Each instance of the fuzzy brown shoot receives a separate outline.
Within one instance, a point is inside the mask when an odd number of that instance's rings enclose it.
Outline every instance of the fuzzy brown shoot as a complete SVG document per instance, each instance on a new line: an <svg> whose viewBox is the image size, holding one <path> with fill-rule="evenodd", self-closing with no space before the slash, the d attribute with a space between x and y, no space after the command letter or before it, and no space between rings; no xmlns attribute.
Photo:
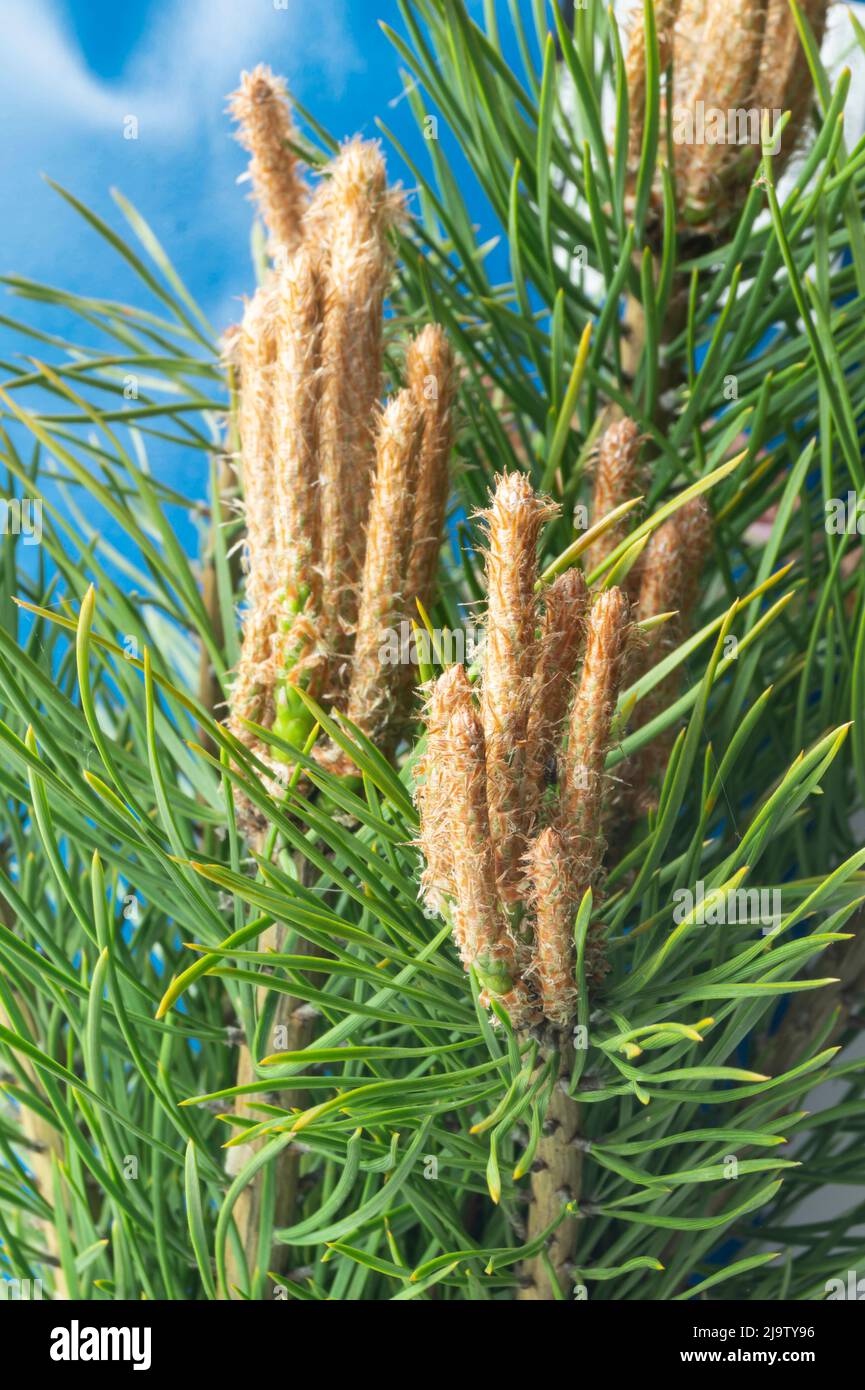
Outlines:
<svg viewBox="0 0 865 1390"><path fill-rule="evenodd" d="M806 132L814 92L807 61L788 0L658 0L655 6L661 73L672 63L672 82L665 97L672 114L675 147L677 207L680 231L714 236L720 233L741 208L761 158L762 117L767 115L774 130L783 111L791 110L791 119L773 154L773 171L776 181ZM640 159L645 113L646 91L643 20L639 13L632 28L626 65L630 104L629 166L632 194ZM825 30L828 0L805 0L800 7L820 48ZM660 206L660 184L654 191Z"/></svg>
<svg viewBox="0 0 865 1390"><path fill-rule="evenodd" d="M642 4L636 9L630 32L626 62L626 72L629 100L629 133L628 166L633 178L639 166L646 106L646 66L644 12ZM680 7L680 0L657 0L655 7L655 21L659 54L659 70L663 75L672 57L674 27Z"/></svg>
<svg viewBox="0 0 865 1390"><path fill-rule="evenodd" d="M397 195L387 187L384 160L377 143L354 140L344 146L333 162L316 222L326 254L325 305L321 360L322 377L319 433L321 498L323 531L322 564L324 611L330 618L330 637L338 658L349 653L357 609L357 589L361 574L374 459L374 419L381 392L383 304L392 265L392 252L389 234L402 206ZM337 658L334 664L335 685L342 686L347 670Z"/></svg>
<svg viewBox="0 0 865 1390"><path fill-rule="evenodd" d="M426 863L421 886L432 909L450 913L461 958L477 969L489 995L498 995L518 1029L542 1021L561 1031L574 1016L577 997L573 937L575 916L584 892L599 882L603 849L604 760L609 749L631 627L628 598L616 588L600 594L590 608L585 578L577 571L566 572L545 592L539 614L537 550L541 525L556 509L535 493L522 473L499 478L488 510L481 514L487 531L486 565L489 600L486 648L478 702L462 668L451 668L433 686L426 709L427 745L419 770L420 846ZM574 679L586 633L582 671L574 697Z"/></svg>
<svg viewBox="0 0 865 1390"><path fill-rule="evenodd" d="M520 863L525 850L527 829L525 791L526 737L537 652L535 583L537 579L537 546L542 525L556 510L552 503L536 495L527 476L513 472L498 479L490 507L481 514L487 533L486 570L488 607L486 620L484 670L481 704L486 750L489 815L500 891L507 902L519 899Z"/></svg>
<svg viewBox="0 0 865 1390"><path fill-rule="evenodd" d="M696 498L672 515L654 534L644 556L637 616L641 621L671 611L674 617L651 632L645 641L633 674L642 675L682 642L690 630L691 618L699 596L699 578L711 546L712 528L711 515L703 498ZM653 739L641 753L634 782L638 809L647 811L657 804L658 783L666 765L674 735L671 730ZM675 670L650 691L637 705L635 713L636 728L647 725L677 697L681 675Z"/></svg>
<svg viewBox="0 0 865 1390"><path fill-rule="evenodd" d="M700 58L681 97L686 111L696 113L700 101L704 110L720 110L728 121L728 112L762 105L758 82L766 19L767 0L715 0L709 5L700 48ZM684 221L697 226L719 220L753 176L760 153L760 145L741 146L731 138L721 144L691 139L677 146L677 184L679 188Z"/></svg>
<svg viewBox="0 0 865 1390"><path fill-rule="evenodd" d="M376 468L372 500L369 513L368 534L348 702L348 716L374 741L381 739L394 720L400 689L395 671L381 657L384 634L396 629L407 615L405 587L413 552L414 503L422 441L423 417L410 391L404 389L388 404L381 418L376 439Z"/></svg>
<svg viewBox="0 0 865 1390"><path fill-rule="evenodd" d="M408 389L422 414L423 437L417 483L411 558L408 574L407 593L420 599L426 609L431 606L449 492L449 459L453 443L456 376L453 353L443 330L438 324L429 324L410 343L406 360Z"/></svg>
<svg viewBox="0 0 865 1390"><path fill-rule="evenodd" d="M237 348L241 384L239 428L246 526L247 607L241 655L232 693L233 732L249 746L254 741L238 720L245 719L265 725L272 722L275 673L274 639L278 621L278 576L275 564L275 487L273 463L273 378L276 349L276 302L269 290L260 289L248 304L241 324Z"/></svg>
<svg viewBox="0 0 865 1390"><path fill-rule="evenodd" d="M565 849L558 832L552 827L546 827L532 844L527 855L527 869L535 911L535 938L534 971L541 998L544 1017L563 1029L574 1016L577 1000L575 973L574 926L575 914L574 892Z"/></svg>
<svg viewBox="0 0 865 1390"><path fill-rule="evenodd" d="M595 523L601 521L618 507L641 493L639 460L642 441L638 428L632 420L626 417L612 423L603 434L599 447L593 490L592 519ZM624 517L600 536L587 552L586 564L589 571L597 569L627 536L631 522L630 517Z"/></svg>
<svg viewBox="0 0 865 1390"><path fill-rule="evenodd" d="M274 766L274 757L243 731L241 719L252 719L294 743L305 738L310 719L296 686L329 704L340 704L390 757L399 741L401 713L410 703L410 670L384 665L380 655L383 632L415 611L415 597L431 602L447 501L455 374L452 354L442 329L432 324L421 331L407 353L408 388L380 419L384 301L393 260L391 230L404 209L401 194L387 185L384 160L378 142L348 141L325 170L310 202L289 148L295 137L284 84L261 66L244 76L230 103L249 151L254 188L279 251L270 274L226 346L240 379L240 427L249 562L243 652L233 691L232 727L264 760ZM320 744L315 752L339 772L334 750Z"/></svg>
<svg viewBox="0 0 865 1390"><path fill-rule="evenodd" d="M422 818L420 844L426 859L424 886L427 900L439 907L444 893L452 894L451 910L455 940L464 966L477 968L483 983L503 995L511 992L516 977L514 948L498 898L488 816L483 731L470 684L462 667L456 665L437 680L429 699L430 735L419 796Z"/></svg>
<svg viewBox="0 0 865 1390"><path fill-rule="evenodd" d="M573 697L573 683L585 637L585 623L589 600L589 591L582 571L572 568L556 578L544 593L544 613L541 623L537 657L532 680L526 739L525 779L526 823L530 833L540 812L546 785L556 781L558 754L567 713Z"/></svg>
<svg viewBox="0 0 865 1390"><path fill-rule="evenodd" d="M424 715L426 742L424 750L416 765L416 796L420 818L419 846L424 860L421 890L428 907L437 914L442 911L447 899L455 894L453 871L453 847L448 830L448 818L452 788L452 770L449 766L447 732L451 714L471 699L471 687L463 666L457 664L447 669L428 689Z"/></svg>
<svg viewBox="0 0 865 1390"><path fill-rule="evenodd" d="M258 65L254 70L242 73L239 88L229 97L229 111L239 127L238 138L251 155L249 170L254 195L268 230L274 250L289 252L297 246L301 238L301 226L307 202L307 194L292 147L297 137L284 81L263 65Z"/></svg>
<svg viewBox="0 0 865 1390"><path fill-rule="evenodd" d="M603 861L604 835L602 826L605 791L605 759L610 746L617 701L623 679L631 629L629 600L623 591L614 587L599 594L589 614L582 673L570 718L568 744L564 757L559 828L569 857L577 902L588 887L595 887Z"/></svg>

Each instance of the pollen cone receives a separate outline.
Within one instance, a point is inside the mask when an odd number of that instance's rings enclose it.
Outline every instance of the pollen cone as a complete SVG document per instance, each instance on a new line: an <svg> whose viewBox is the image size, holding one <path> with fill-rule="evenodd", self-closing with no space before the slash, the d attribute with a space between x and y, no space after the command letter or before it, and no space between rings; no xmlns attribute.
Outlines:
<svg viewBox="0 0 865 1390"><path fill-rule="evenodd" d="M538 615L534 589L537 578L537 546L542 526L557 510L551 502L536 495L527 476L516 472L499 477L490 506L482 515L487 533L486 572L488 596L481 706L485 741L490 831L494 847L499 890L505 902L518 900L521 875L520 862L525 850L527 827L525 774L527 729L538 646L536 631Z"/></svg>
<svg viewBox="0 0 865 1390"><path fill-rule="evenodd" d="M329 638L333 649L332 678L335 690L344 684L357 610L357 590L363 565L367 519L375 458L374 427L381 390L383 303L393 261L389 233L401 211L401 197L387 186L384 160L378 144L354 139L343 147L329 168L316 200L313 226L325 256L325 308L321 355L322 378L319 429L320 485L321 489L323 610L329 621Z"/></svg>
<svg viewBox="0 0 865 1390"><path fill-rule="evenodd" d="M262 64L242 74L239 89L229 97L229 111L239 126L238 139L251 155L249 170L253 191L271 238L272 248L276 251L292 251L300 241L302 220L307 202L307 192L299 174L297 159L290 146L297 138L284 81Z"/></svg>
<svg viewBox="0 0 865 1390"><path fill-rule="evenodd" d="M686 504L656 531L645 553L638 607L638 617L641 621L670 611L674 617L649 633L639 654L632 674L639 675L649 670L687 637L699 593L699 578L711 544L712 530L711 515L703 497ZM637 810L647 811L657 804L659 787L675 736L675 730L667 730L649 743L640 755L634 780ZM677 669L651 690L636 706L635 725L643 728L677 698L682 676Z"/></svg>
<svg viewBox="0 0 865 1390"><path fill-rule="evenodd" d="M383 738L395 716L400 690L399 670L384 660L388 634L398 631L407 614L405 589L411 554L414 502L422 440L422 416L410 391L404 389L389 403L381 417L376 440L377 463L369 516L367 545L360 594L360 602L348 700L348 717L376 742Z"/></svg>

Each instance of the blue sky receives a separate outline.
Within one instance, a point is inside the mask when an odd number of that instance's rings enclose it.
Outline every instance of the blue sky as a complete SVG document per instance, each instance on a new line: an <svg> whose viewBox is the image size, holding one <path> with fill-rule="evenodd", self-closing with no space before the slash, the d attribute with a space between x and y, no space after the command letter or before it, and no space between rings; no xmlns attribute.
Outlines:
<svg viewBox="0 0 865 1390"><path fill-rule="evenodd" d="M4 153L0 168L0 197L5 210L1 271L90 295L155 307L135 275L45 182L42 173L62 184L130 241L132 236L109 192L119 188L151 225L186 284L219 332L240 318L243 299L254 287L249 241L253 216L248 183L237 184L248 163L225 111L227 94L235 88L241 71L263 61L286 78L291 91L335 137L376 136L375 117L382 117L425 167L428 153L403 94L397 54L379 27L379 20L405 32L395 0L118 0L3 0L0 87ZM190 496L204 497L207 489L207 464L200 454L150 438L146 447L151 471ZM69 333L75 341L105 341L52 307L13 299L0 289L0 312L50 332ZM56 354L0 326L0 357L11 363L29 353ZM172 518L183 544L194 553L199 543L191 519L178 512ZM492 234L482 198L462 179L470 213ZM391 179L412 187L411 177L392 149L387 151ZM108 517L97 522L105 538L124 551L127 542ZM130 115L137 120L138 139L123 138ZM467 0L469 12L480 17L483 0Z"/></svg>
<svg viewBox="0 0 865 1390"><path fill-rule="evenodd" d="M219 331L237 319L254 282L248 245L252 216L247 185L237 185L247 163L225 112L225 97L236 85L240 71L264 60L286 77L291 90L335 136L376 135L375 117L382 117L425 168L428 154L402 93L398 56L379 27L379 19L404 31L396 0L125 0L3 0L0 86L3 138L0 189L5 214L1 270L90 294L143 303L139 282L42 180L42 172L59 181L124 234L129 234L109 192L117 186L150 222L188 286ZM201 496L205 486L200 458L169 456L155 448L150 456L154 472ZM50 329L60 328L56 312L0 296L0 310ZM846 129L852 141L864 127L865 84L860 66L854 79ZM472 181L457 171L461 187L484 239L497 231ZM0 328L0 356L32 351L32 344ZM837 6L840 51L849 56L850 33L843 6ZM392 178L413 182L393 151L387 152ZM131 115L138 121L138 139L124 139L124 124ZM498 0L506 45L510 28L505 0ZM482 16L483 0L465 0L471 14ZM460 160L452 144L444 144L448 158ZM528 20L533 0L520 0Z"/></svg>
<svg viewBox="0 0 865 1390"><path fill-rule="evenodd" d="M250 289L249 233L251 213L245 189L236 182L246 163L224 111L226 94L236 85L239 72L263 60L285 76L300 101L335 135L374 134L378 115L425 161L421 143L401 89L397 55L379 28L378 20L404 30L396 0L118 0L3 0L0 88L3 140L0 192L5 207L2 270L121 299L133 293L131 281L39 177L43 172L61 182L120 229L122 221L108 193L116 185L149 220L193 292L219 329L236 319L242 294ZM858 70L847 123L854 137L865 125L865 94ZM833 28L846 31L839 49L849 58L851 37L843 6L835 6ZM469 182L464 188L472 215L483 223L486 209ZM138 140L123 138L124 119L137 117ZM405 175L393 151L388 155L394 177ZM466 0L469 12L481 17L483 0ZM504 39L508 36L507 5L499 0ZM528 20L533 0L520 0Z"/></svg>
<svg viewBox="0 0 865 1390"><path fill-rule="evenodd" d="M285 76L298 99L335 135L375 134L374 117L381 116L418 148L415 127L401 92L397 57L378 25L379 18L402 30L396 0L134 0L4 0L4 29L0 60L0 103L5 131L1 191L5 209L3 270L120 299L132 286L112 259L101 255L97 241L41 180L40 172L57 179L120 229L121 221L108 192L116 185L150 221L189 286L219 328L237 318L239 296L250 289L249 236L251 212L244 187L236 183L246 164L223 108L241 70L263 60ZM138 121L138 139L124 139L124 119L132 114ZM395 176L402 175L397 158L388 156Z"/></svg>

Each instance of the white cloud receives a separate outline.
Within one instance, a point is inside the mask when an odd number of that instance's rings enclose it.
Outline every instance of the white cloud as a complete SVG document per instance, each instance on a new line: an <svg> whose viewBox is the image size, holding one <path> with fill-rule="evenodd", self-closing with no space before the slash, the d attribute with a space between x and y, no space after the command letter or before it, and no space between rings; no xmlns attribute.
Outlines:
<svg viewBox="0 0 865 1390"><path fill-rule="evenodd" d="M338 96L347 75L361 64L349 30L346 4L341 0L322 6L309 4L309 0L285 0L285 8L277 8L273 0L175 0L158 12L130 56L121 81L105 82L90 72L74 38L48 0L4 0L4 41L0 53L0 80L5 102L30 129L36 112L56 144L87 131L119 126L125 114L133 114L154 133L169 139L196 125L222 120L223 95L235 85L241 68L268 58L268 51L278 45L283 69L287 50L297 55L289 81L314 68L318 85Z"/></svg>
<svg viewBox="0 0 865 1390"><path fill-rule="evenodd" d="M30 118L33 108L43 110L47 119L70 116L74 119L102 119L115 108L116 100L88 72L80 56L43 0L6 0L4 41L0 55L0 75L9 110L17 112L19 119Z"/></svg>
<svg viewBox="0 0 865 1390"><path fill-rule="evenodd" d="M349 75L364 66L353 37L360 17L347 0L288 0L284 10L269 0L157 0L118 77L107 81L92 71L58 0L2 0L3 32L0 42L0 93L5 139L1 193L15 215L7 219L1 268L83 290L122 297L113 261L102 256L92 230L62 207L37 176L44 170L117 226L119 218L106 193L116 183L151 223L184 277L220 326L238 317L238 302L226 303L227 285L237 297L250 288L248 189L234 186L245 161L225 112L225 95L236 87L241 70L264 60L285 76L300 100L314 109L320 100L340 101ZM124 121L130 115L138 120L138 139L124 139Z"/></svg>

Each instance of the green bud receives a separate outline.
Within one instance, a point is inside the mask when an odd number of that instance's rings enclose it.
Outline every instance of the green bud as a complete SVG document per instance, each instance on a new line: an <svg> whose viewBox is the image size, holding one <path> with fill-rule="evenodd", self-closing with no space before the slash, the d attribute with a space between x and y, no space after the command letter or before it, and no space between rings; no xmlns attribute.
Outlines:
<svg viewBox="0 0 865 1390"><path fill-rule="evenodd" d="M309 719L297 718L281 718L277 716L274 725L274 733L299 750L303 750L312 727L312 723Z"/></svg>
<svg viewBox="0 0 865 1390"><path fill-rule="evenodd" d="M311 728L312 717L303 701L297 686L293 684L285 683L280 689L277 700L277 716L283 715L288 718L305 718L309 721Z"/></svg>
<svg viewBox="0 0 865 1390"><path fill-rule="evenodd" d="M289 612L295 615L303 612L310 596L310 591L307 585L301 584L293 597L285 595L285 605ZM286 627L291 626L287 622Z"/></svg>
<svg viewBox="0 0 865 1390"><path fill-rule="evenodd" d="M303 703L295 686L285 684L279 693L273 727L274 733L298 749L303 749L315 722L314 718ZM276 753L286 763L291 761L287 755Z"/></svg>
<svg viewBox="0 0 865 1390"><path fill-rule="evenodd" d="M513 981L503 962L487 953L483 953L474 960L474 967L481 985L492 993L498 995L507 995L513 988Z"/></svg>

